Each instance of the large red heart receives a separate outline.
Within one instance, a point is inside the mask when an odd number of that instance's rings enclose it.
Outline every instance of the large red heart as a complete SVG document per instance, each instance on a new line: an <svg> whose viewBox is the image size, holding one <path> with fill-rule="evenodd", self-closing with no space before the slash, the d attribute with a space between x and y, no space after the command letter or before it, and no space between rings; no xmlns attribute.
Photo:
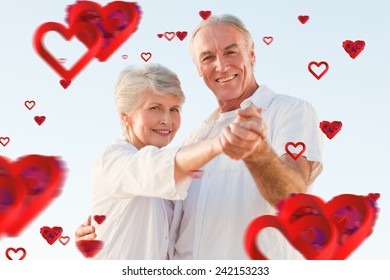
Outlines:
<svg viewBox="0 0 390 280"><path fill-rule="evenodd" d="M17 161L12 162L5 158L0 156L0 168L8 179L14 182L14 186L24 189L24 193L20 194L14 190L7 189L11 195L15 197L18 207L12 208L7 208L6 212L12 212L12 221L7 222L2 231L10 236L16 236L42 211L47 207L54 198L60 194L65 175L65 169L62 165L61 161L56 157L37 155L28 155L18 159ZM20 205L20 199L22 199L22 205Z"/></svg>
<svg viewBox="0 0 390 280"><path fill-rule="evenodd" d="M323 133L330 139L331 139L340 131L342 127L342 123L339 121L334 121L330 123L329 121L323 121L320 123L320 127Z"/></svg>
<svg viewBox="0 0 390 280"><path fill-rule="evenodd" d="M45 226L40 229L40 232L43 238L51 245L59 238L61 237L63 231L62 227L54 227L52 228Z"/></svg>
<svg viewBox="0 0 390 280"><path fill-rule="evenodd" d="M69 29L60 23L52 22L46 22L37 28L36 32L35 32L33 44L36 51L65 81L70 81L96 56L100 49L102 42L102 37L100 33L93 24L82 22L73 24ZM62 64L47 50L43 44L43 36L50 31L54 31L60 33L68 42L74 35L86 33L94 35L93 40L88 46L88 49L73 66L70 70L66 70Z"/></svg>
<svg viewBox="0 0 390 280"><path fill-rule="evenodd" d="M354 42L350 40L347 40L343 42L342 46L352 59L356 58L363 50L365 46L365 42L360 40L357 40Z"/></svg>
<svg viewBox="0 0 390 280"><path fill-rule="evenodd" d="M303 194L297 194L287 199L283 202L278 216L272 216L271 220L268 215L262 216L256 219L249 225L245 238L245 247L250 258L266 259L257 246L255 241L258 234L264 227L274 227L280 230L295 248L301 252L306 258L315 259L345 259L358 247L371 232L376 218L376 208L370 204L368 197L346 194L340 195L334 198L326 204L319 198L313 195ZM324 236L321 245L315 247L319 254L313 254L311 248L307 246L307 237L305 244L304 229L319 229ZM360 215L359 224L355 224L353 229L346 223L347 217L340 218L348 207L352 209L356 209ZM324 227L319 227L320 223L316 219L320 217L326 220L329 226L330 232ZM304 224L305 228L296 225L302 219L306 219L300 225ZM307 222L307 217L313 217L312 221ZM334 244L334 239L336 235L336 244ZM329 251L333 251L330 257Z"/></svg>
<svg viewBox="0 0 390 280"><path fill-rule="evenodd" d="M76 245L78 249L83 255L84 257L88 258L92 258L98 253L99 253L102 248L103 248L104 244L101 240L81 240L76 242Z"/></svg>
<svg viewBox="0 0 390 280"><path fill-rule="evenodd" d="M70 26L81 23L90 23L95 25L103 39L100 49L96 56L101 61L105 61L137 30L141 15L140 7L134 2L129 2L117 1L111 2L102 8L99 3L88 1L82 1L75 4L70 7L67 20L68 20ZM88 32L77 33L77 36L89 49L96 39L97 34Z"/></svg>

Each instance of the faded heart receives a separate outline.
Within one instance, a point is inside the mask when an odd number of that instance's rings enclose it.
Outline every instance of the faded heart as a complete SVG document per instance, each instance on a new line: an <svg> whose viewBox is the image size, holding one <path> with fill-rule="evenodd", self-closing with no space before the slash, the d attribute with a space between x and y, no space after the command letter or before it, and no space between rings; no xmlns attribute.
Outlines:
<svg viewBox="0 0 390 280"><path fill-rule="evenodd" d="M273 41L273 37L271 36L264 36L263 38L263 42L268 45L270 45Z"/></svg>

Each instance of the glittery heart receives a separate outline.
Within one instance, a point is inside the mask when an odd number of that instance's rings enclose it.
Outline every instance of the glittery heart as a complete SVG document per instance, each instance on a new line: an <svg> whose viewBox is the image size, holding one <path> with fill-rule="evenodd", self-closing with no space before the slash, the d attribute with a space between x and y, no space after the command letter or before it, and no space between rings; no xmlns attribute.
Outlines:
<svg viewBox="0 0 390 280"><path fill-rule="evenodd" d="M339 121L335 121L331 122L327 121L323 121L320 123L320 127L323 133L330 139L331 139L340 131L342 127L342 123Z"/></svg>
<svg viewBox="0 0 390 280"><path fill-rule="evenodd" d="M134 2L114 1L109 3L103 7L98 3L90 1L81 1L69 7L69 10L67 20L70 26L80 23L88 23L92 24L98 29L99 37L103 37L103 41L101 42L100 49L96 55L99 61L105 61L137 30L141 17L140 7ZM97 35L88 31L82 33L78 33L77 36L89 49L96 39Z"/></svg>
<svg viewBox="0 0 390 280"><path fill-rule="evenodd" d="M102 241L98 240L81 240L76 242L76 246L81 253L82 253L84 257L88 258L92 258L98 253L99 253L102 248L103 248L104 244Z"/></svg>
<svg viewBox="0 0 390 280"><path fill-rule="evenodd" d="M358 40L354 42L350 40L347 40L343 42L342 46L352 59L354 59L363 51L365 46L365 42L360 40Z"/></svg>
<svg viewBox="0 0 390 280"><path fill-rule="evenodd" d="M56 226L52 228L45 226L40 228L40 233L45 240L51 245L58 239L61 237L63 230L61 227L58 227Z"/></svg>
<svg viewBox="0 0 390 280"><path fill-rule="evenodd" d="M13 162L4 157L0 156L0 169L3 174L1 187L2 192L6 194L3 198L5 205L5 212L12 216L11 220L8 219L5 226L3 220L0 224L2 229L1 233L7 234L9 236L16 236L51 203L52 200L60 194L65 175L65 171L60 160L56 157L37 155L28 155L18 159L17 161Z"/></svg>
<svg viewBox="0 0 390 280"><path fill-rule="evenodd" d="M70 82L72 81L68 80L61 79L60 82L61 86L65 89L72 83Z"/></svg>

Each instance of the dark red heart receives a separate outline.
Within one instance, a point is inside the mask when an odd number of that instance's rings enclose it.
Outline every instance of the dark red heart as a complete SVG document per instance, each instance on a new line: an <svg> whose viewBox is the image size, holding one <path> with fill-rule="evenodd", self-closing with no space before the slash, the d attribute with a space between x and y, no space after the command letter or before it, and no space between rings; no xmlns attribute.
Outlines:
<svg viewBox="0 0 390 280"><path fill-rule="evenodd" d="M330 121L323 121L320 123L320 127L323 133L330 139L331 139L341 130L342 126L342 122L338 121L328 122Z"/></svg>
<svg viewBox="0 0 390 280"><path fill-rule="evenodd" d="M93 217L96 222L100 225L101 224L105 221L106 217L105 215L94 215Z"/></svg>
<svg viewBox="0 0 390 280"><path fill-rule="evenodd" d="M199 14L202 18L204 20L208 19L209 16L210 18L211 12L212 11L206 10L202 10L198 12L200 13Z"/></svg>
<svg viewBox="0 0 390 280"><path fill-rule="evenodd" d="M102 241L98 240L81 240L76 242L76 245L78 249L83 255L86 258L92 258L98 253L99 253L102 248L103 248L104 244Z"/></svg>
<svg viewBox="0 0 390 280"><path fill-rule="evenodd" d="M352 59L356 58L364 49L365 45L365 42L361 40L358 40L354 42L350 40L345 40L347 41L344 41L342 46Z"/></svg>
<svg viewBox="0 0 390 280"><path fill-rule="evenodd" d="M46 117L44 116L35 116L34 119L37 124L40 125L46 120Z"/></svg>
<svg viewBox="0 0 390 280"><path fill-rule="evenodd" d="M163 36L163 34L157 34L158 39L159 38L162 38Z"/></svg>
<svg viewBox="0 0 390 280"><path fill-rule="evenodd" d="M61 86L65 89L71 84L71 80L67 80L61 79L60 82Z"/></svg>
<svg viewBox="0 0 390 280"><path fill-rule="evenodd" d="M328 71L329 67L328 63L324 61L319 62L311 61L308 65L308 69L311 74L318 80L320 80L324 74ZM323 65L325 66L325 68L321 73L317 74L312 68L313 65L317 66L317 68L318 68Z"/></svg>
<svg viewBox="0 0 390 280"><path fill-rule="evenodd" d="M9 137L0 137L0 142L4 147L9 143L10 139Z"/></svg>
<svg viewBox="0 0 390 280"><path fill-rule="evenodd" d="M177 37L182 41L185 39L188 33L185 31L179 32L181 31L177 31L176 34Z"/></svg>
<svg viewBox="0 0 390 280"><path fill-rule="evenodd" d="M6 257L10 260L13 260L13 257L8 253L11 251L15 253L13 254L17 254L20 250L23 254L23 255L19 257L19 260L23 260L26 256L26 250L24 248L20 247L16 249L11 247L9 248L5 251L5 253Z"/></svg>
<svg viewBox="0 0 390 280"><path fill-rule="evenodd" d="M298 20L303 24L304 24L309 20L309 16L307 15L302 16L304 15L300 15L299 17L298 15Z"/></svg>
<svg viewBox="0 0 390 280"><path fill-rule="evenodd" d="M45 240L51 245L58 239L61 237L63 231L62 227L54 227L52 228L45 226L40 229L40 233Z"/></svg>

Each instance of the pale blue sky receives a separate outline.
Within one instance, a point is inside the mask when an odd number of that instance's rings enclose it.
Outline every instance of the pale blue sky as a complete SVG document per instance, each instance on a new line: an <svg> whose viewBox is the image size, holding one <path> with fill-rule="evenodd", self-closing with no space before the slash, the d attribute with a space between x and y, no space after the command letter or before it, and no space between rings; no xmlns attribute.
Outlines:
<svg viewBox="0 0 390 280"><path fill-rule="evenodd" d="M341 193L364 194L375 192L382 193L379 200L380 214L373 233L349 259L390 259L386 238L390 235L389 164L390 153L388 148L390 111L389 91L386 82L390 75L389 65L390 21L388 14L390 7L386 0L304 1L224 0L194 1L138 1L143 12L138 31L103 64L94 59L74 80L71 86L65 90L59 85L60 77L34 52L32 45L33 33L40 24L50 21L64 23L65 9L70 2L61 0L9 1L0 0L2 11L1 23L0 82L0 136L12 139L6 147L0 146L0 154L14 159L27 154L59 155L66 162L69 170L62 194L17 238L3 238L0 243L0 260L4 259L4 251L9 247L26 247L28 259L83 259L74 245L74 231L85 219L89 212L90 191L89 186L92 163L100 150L121 134L118 120L113 101L113 88L118 74L126 65L146 63L140 58L140 52L151 52L153 56L149 61L162 63L178 73L187 97L182 116L182 127L172 145L179 146L184 137L217 107L216 101L197 73L187 51L189 36L183 42L176 38L171 41L156 37L158 33L182 31L191 32L201 19L197 12L210 9L214 14L231 13L241 18L253 35L257 60L255 71L258 82L266 85L276 91L308 100L316 109L320 120L343 121L342 131L330 141L324 136L324 170L313 187L313 193L327 200ZM83 45L74 41L66 42L55 33L49 33L45 42L55 56L68 58L67 67L84 51ZM61 226L64 230L63 234L71 237L70 243L63 247L58 241L50 247L38 232L41 226ZM344 40L365 40L365 50L355 59L351 59L341 47ZM310 61L328 61L330 68L319 82L309 72L306 67ZM33 100L37 103L30 112L24 105L25 100ZM303 25L296 19L300 15L310 15L309 21ZM274 36L274 41L269 46L262 42L263 36ZM48 119L39 127L33 119L37 115ZM123 53L129 55L125 61L122 57ZM96 1L106 5L110 1Z"/></svg>

